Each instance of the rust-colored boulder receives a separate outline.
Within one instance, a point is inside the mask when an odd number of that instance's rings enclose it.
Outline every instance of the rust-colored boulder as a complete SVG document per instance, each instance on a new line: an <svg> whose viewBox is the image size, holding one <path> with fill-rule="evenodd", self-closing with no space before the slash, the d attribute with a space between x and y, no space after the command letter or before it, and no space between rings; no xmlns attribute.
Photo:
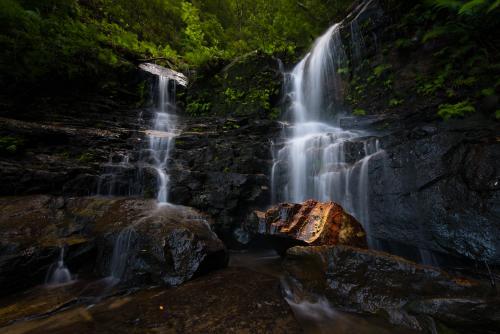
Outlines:
<svg viewBox="0 0 500 334"><path fill-rule="evenodd" d="M300 204L286 203L282 203L272 207L265 212L255 211L250 222L259 234L270 235L294 240L301 244L312 245L348 245L360 247L366 247L366 234L360 223L353 217L344 211L340 205L333 202L319 202L315 200L308 200Z"/></svg>

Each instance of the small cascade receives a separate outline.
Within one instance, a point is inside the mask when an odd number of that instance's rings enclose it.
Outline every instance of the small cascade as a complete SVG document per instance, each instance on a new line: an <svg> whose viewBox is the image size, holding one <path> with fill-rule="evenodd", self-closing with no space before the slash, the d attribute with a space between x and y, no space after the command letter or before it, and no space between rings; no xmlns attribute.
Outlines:
<svg viewBox="0 0 500 334"><path fill-rule="evenodd" d="M151 130L145 131L148 139L149 145L147 150L150 161L157 174L157 199L159 203L168 203L168 187L169 183L168 166L170 153L173 147L177 134L177 117L175 113L176 108L175 103L175 81L163 76L159 76L158 86L157 105L155 111Z"/></svg>
<svg viewBox="0 0 500 334"><path fill-rule="evenodd" d="M103 171L98 180L97 195L112 196L129 196L140 195L145 192L146 184L150 184L145 178L153 174L156 178L156 197L159 203L163 204L168 202L168 191L169 179L168 170L170 153L174 145L175 138L178 134L175 98L176 90L176 80L167 76L157 75L156 92L154 96L155 103L151 111L152 115L151 124L148 130L144 131L146 138L146 144L140 147L138 152L113 152L110 156L108 163L103 165ZM143 114L141 112L139 123L142 123Z"/></svg>
<svg viewBox="0 0 500 334"><path fill-rule="evenodd" d="M135 195L138 191L134 185L136 185L135 178L135 169L134 165L130 163L128 153L116 153L111 155L108 162L103 166L104 170L103 174L100 175L98 185L97 194L106 196L119 195Z"/></svg>
<svg viewBox="0 0 500 334"><path fill-rule="evenodd" d="M341 205L358 219L369 235L369 169L370 159L381 152L378 140L364 131L343 129L335 125L342 111L341 106L343 89L339 71L346 63L346 57L340 36L340 25L336 24L329 28L324 35L318 38L312 49L296 66L288 77L287 94L290 104L288 112L292 123L286 127L282 145L273 154L274 160L271 177L273 202L302 202L310 198L324 201L333 200Z"/></svg>
<svg viewBox="0 0 500 334"><path fill-rule="evenodd" d="M66 266L64 262L64 247L61 246L58 261L51 265L48 271L46 278L46 284L50 286L60 285L65 284L72 282L72 276L70 270Z"/></svg>
<svg viewBox="0 0 500 334"><path fill-rule="evenodd" d="M135 235L135 231L132 227L128 227L120 231L115 240L110 265L109 273L109 277L112 281L117 282L121 280L124 276L126 272L127 265L132 255L131 252L134 240Z"/></svg>

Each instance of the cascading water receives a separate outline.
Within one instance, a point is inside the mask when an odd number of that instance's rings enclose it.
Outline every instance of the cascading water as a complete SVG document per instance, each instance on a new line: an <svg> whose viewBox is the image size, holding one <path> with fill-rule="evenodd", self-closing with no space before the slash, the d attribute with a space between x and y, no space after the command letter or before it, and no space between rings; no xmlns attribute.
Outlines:
<svg viewBox="0 0 500 334"><path fill-rule="evenodd" d="M175 138L177 134L176 124L177 118L175 114L175 81L158 74L158 81L156 99L156 105L153 111L154 115L152 122L152 128L146 131L146 135L148 140L148 146L141 151L141 160L143 164L141 168L147 168L152 167L156 173L157 179L157 200L159 204L166 204L168 201L168 189L169 177L167 172L170 152L173 146ZM120 281L126 273L127 265L132 255L131 252L135 235L135 231L131 225L119 232L114 242L113 251L110 261L109 278L112 283L116 283Z"/></svg>
<svg viewBox="0 0 500 334"><path fill-rule="evenodd" d="M129 154L117 152L119 153L114 153L109 157L109 161L103 167L105 172L99 176L97 194L106 196L119 195L133 195L139 192L135 188L136 184L133 179L133 177L135 170L134 166L129 162ZM125 174L132 174L126 178L121 177Z"/></svg>
<svg viewBox="0 0 500 334"><path fill-rule="evenodd" d="M107 196L140 195L144 193L144 183L145 170L153 171L147 175L156 174L156 197L160 204L167 203L169 178L168 173L169 157L177 135L177 122L175 98L176 90L176 80L157 73L157 80L154 107L150 110L153 114L150 128L145 131L147 144L141 147L138 155L133 152L114 152L110 155L109 162L103 165L104 172L99 179L97 190L97 194ZM142 112L139 121L142 123Z"/></svg>
<svg viewBox="0 0 500 334"><path fill-rule="evenodd" d="M288 126L282 147L274 155L274 162L272 170L272 186L273 200L277 202L287 201L300 202L312 198L324 201L331 200L339 203L359 220L369 234L369 182L368 171L370 159L381 151L377 140L363 131L345 130L334 125L341 112L340 103L342 99L343 88L339 71L346 63L345 54L340 35L340 25L336 24L329 28L324 35L318 38L312 49L296 66L288 76L287 93L290 103L289 112L292 124Z"/></svg>
<svg viewBox="0 0 500 334"><path fill-rule="evenodd" d="M72 276L70 270L66 266L64 262L64 247L60 247L60 252L59 257L57 262L50 266L46 279L46 284L50 286L51 285L59 285L69 283L72 281Z"/></svg>
<svg viewBox="0 0 500 334"><path fill-rule="evenodd" d="M134 240L135 234L135 230L131 227L127 227L121 231L116 237L114 244L113 251L110 264L110 270L109 277L112 282L117 282L122 279L126 271L128 261L130 260L131 254L132 245Z"/></svg>
<svg viewBox="0 0 500 334"><path fill-rule="evenodd" d="M175 113L176 108L175 103L175 81L163 76L159 76L158 89L157 106L155 113L152 129L146 132L149 142L149 146L148 150L152 160L152 164L157 174L157 183L158 187L157 194L157 199L159 203L168 203L168 191L169 177L167 172L170 152L173 146L177 132L176 126L177 120Z"/></svg>

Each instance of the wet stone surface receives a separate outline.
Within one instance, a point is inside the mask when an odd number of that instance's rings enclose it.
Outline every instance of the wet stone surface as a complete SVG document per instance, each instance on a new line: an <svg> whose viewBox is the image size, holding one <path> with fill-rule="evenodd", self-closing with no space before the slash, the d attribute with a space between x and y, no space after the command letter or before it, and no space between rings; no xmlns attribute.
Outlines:
<svg viewBox="0 0 500 334"><path fill-rule="evenodd" d="M275 277L242 268L231 268L211 273L175 288L149 288L114 297L110 297L95 305L84 304L75 306L47 317L42 317L27 321L19 321L1 329L2 333L121 333L131 332L136 333L160 332L165 333L301 333L301 329L291 310L283 298L280 289L279 280ZM58 306L65 298L65 291L52 290L44 292L35 290L33 294L17 300L12 304L4 304L0 311L3 325L15 319L23 319L29 314L33 315ZM32 305L28 310L25 305Z"/></svg>

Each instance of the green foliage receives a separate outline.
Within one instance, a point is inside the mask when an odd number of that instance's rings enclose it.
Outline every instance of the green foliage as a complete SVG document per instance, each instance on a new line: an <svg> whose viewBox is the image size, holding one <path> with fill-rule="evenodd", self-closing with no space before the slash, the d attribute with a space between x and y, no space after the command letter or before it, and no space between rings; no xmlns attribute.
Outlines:
<svg viewBox="0 0 500 334"><path fill-rule="evenodd" d="M205 102L196 101L192 101L186 105L186 112L191 115L194 116L199 116L208 114L208 113L211 109L211 103L209 102L203 103Z"/></svg>
<svg viewBox="0 0 500 334"><path fill-rule="evenodd" d="M377 66L376 66L373 71L374 75L378 78L379 77L385 72L392 67L391 65L387 64L381 64Z"/></svg>
<svg viewBox="0 0 500 334"><path fill-rule="evenodd" d="M234 60L216 73L210 68L198 70L198 76L189 89L186 103L189 114L205 115L214 114L226 116L230 115L237 116L248 116L262 118L278 118L280 110L276 105L279 101L281 85L276 69L276 59L262 52L251 52Z"/></svg>
<svg viewBox="0 0 500 334"><path fill-rule="evenodd" d="M294 0L134 0L0 0L0 79L1 93L7 95L12 91L20 92L19 87L31 87L37 93L42 88L56 92L61 88L80 92L81 87L91 87L106 96L113 96L124 85L119 75L130 75L139 61L150 60L181 70L187 70L191 67L201 68L212 63L225 62L255 50L268 54L292 57L309 47L314 38L333 21L343 17L352 1L309 0L298 2ZM129 92L137 95L137 104L145 98L144 87L130 87ZM249 98L264 103L269 92L254 92ZM201 105L191 105L190 110L196 112L206 112L208 107L200 101Z"/></svg>
<svg viewBox="0 0 500 334"><path fill-rule="evenodd" d="M439 24L435 26L425 33L423 37L422 38L422 42L427 42L427 41L435 39L452 35L456 35L460 34L464 32L464 27L462 26L457 26L457 25L453 23L449 23L444 25L439 25Z"/></svg>
<svg viewBox="0 0 500 334"><path fill-rule="evenodd" d="M150 20L143 24L141 16L147 13L151 20L165 17L154 13L163 5L163 13L171 9L166 8L168 0L153 0L147 4L140 0L133 5L127 0L94 0L90 1L62 0L0 0L0 47L3 51L0 56L0 83L4 94L10 91L22 91L19 87L30 87L36 94L41 87L44 91L52 86L54 90L70 88L87 87L99 90L108 89L107 94L111 95L113 87L124 86L117 77L134 68L133 63L140 59L160 57L176 60L176 53L166 41L162 43L144 38L147 34L145 27L151 27ZM139 88L132 89L133 92L140 93Z"/></svg>
<svg viewBox="0 0 500 334"><path fill-rule="evenodd" d="M224 91L224 93L226 102L228 103L241 102L242 98L245 96L245 92L243 91L236 90L235 88L229 87Z"/></svg>
<svg viewBox="0 0 500 334"><path fill-rule="evenodd" d="M462 117L467 114L475 112L475 107L467 100L454 104L443 104L439 106L438 111L438 115L445 120L455 117Z"/></svg>
<svg viewBox="0 0 500 334"><path fill-rule="evenodd" d="M236 121L232 119L227 119L223 126L224 131L225 130L229 130L238 129L240 128L240 124L239 126Z"/></svg>
<svg viewBox="0 0 500 334"><path fill-rule="evenodd" d="M393 22L384 28L393 35L380 43L380 52L373 56L367 55L367 65L363 62L353 70L348 88L347 102L358 108L365 108L376 103L379 110L385 110L384 100L391 109L397 107L404 103L406 97L417 93L429 106L440 105L439 113L444 119L466 115L474 111L474 106L496 110L498 106L492 106L496 99L490 98L484 103L480 103L483 96L489 96L497 94L499 82L498 50L500 25L499 16L500 5L496 5L500 0L469 1L464 0L426 0L422 1L385 1L381 2L389 19Z"/></svg>
<svg viewBox="0 0 500 334"><path fill-rule="evenodd" d="M455 12L461 15L479 15L486 14L490 13L500 7L500 0L469 0L465 1L457 0L431 0L427 1L438 8L447 9Z"/></svg>
<svg viewBox="0 0 500 334"><path fill-rule="evenodd" d="M482 95L488 97L486 96L491 96L495 94L495 90L492 88L486 88L482 90L481 89L481 93Z"/></svg>
<svg viewBox="0 0 500 334"><path fill-rule="evenodd" d="M399 99L393 98L389 100L389 106L392 107L396 107L401 105L404 101L403 99Z"/></svg>
<svg viewBox="0 0 500 334"><path fill-rule="evenodd" d="M414 46L415 44L416 43L412 40L414 39L406 38L398 38L400 39L396 40L395 44L398 49L408 49Z"/></svg>
<svg viewBox="0 0 500 334"><path fill-rule="evenodd" d="M439 90L444 88L445 81L447 80L453 67L449 64L443 69L437 73L435 77L418 76L417 79L417 93L428 96L434 94Z"/></svg>
<svg viewBox="0 0 500 334"><path fill-rule="evenodd" d="M339 69L338 67L337 73L340 74L348 74L349 72L349 68L347 67L340 67Z"/></svg>
<svg viewBox="0 0 500 334"><path fill-rule="evenodd" d="M91 152L83 152L77 159L78 161L82 163L87 163L92 162L95 158L94 154Z"/></svg>
<svg viewBox="0 0 500 334"><path fill-rule="evenodd" d="M9 136L1 136L0 139L0 153L7 154L13 154L19 151L22 147L24 143L25 142L21 139L17 137Z"/></svg>
<svg viewBox="0 0 500 334"><path fill-rule="evenodd" d="M184 44L185 46L185 57L188 62L197 65L201 65L211 59L221 55L221 52L218 48L218 41L217 36L222 33L223 29L215 18L211 17L210 19L203 22L200 20L199 9L195 7L189 2L182 1L182 19L186 25L184 32L185 36ZM207 31L210 35L207 37Z"/></svg>
<svg viewBox="0 0 500 334"><path fill-rule="evenodd" d="M358 116L364 116L366 115L366 111L365 110L360 108L357 108L353 110L353 115Z"/></svg>

